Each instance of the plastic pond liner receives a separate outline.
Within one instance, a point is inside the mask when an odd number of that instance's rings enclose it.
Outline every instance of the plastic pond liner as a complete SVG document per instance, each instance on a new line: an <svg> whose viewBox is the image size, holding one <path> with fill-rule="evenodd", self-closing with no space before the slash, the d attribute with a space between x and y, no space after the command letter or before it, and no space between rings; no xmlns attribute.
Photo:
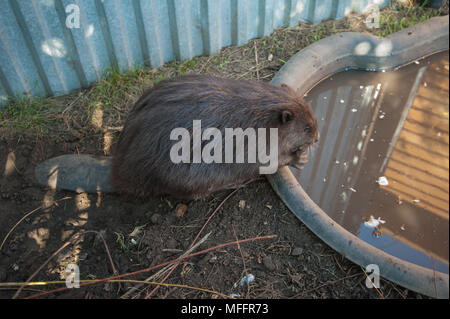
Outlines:
<svg viewBox="0 0 450 319"><path fill-rule="evenodd" d="M420 293L439 298L449 298L448 256L449 252L448 171L448 76L449 16L432 19L384 38L353 32L337 34L321 40L302 50L290 59L274 77L273 82L287 84L303 94L312 107L319 122L320 140L312 151L309 162L301 172L293 168L284 167L268 178L275 191L295 215L323 241L350 260L366 269L378 269L380 276Z"/></svg>

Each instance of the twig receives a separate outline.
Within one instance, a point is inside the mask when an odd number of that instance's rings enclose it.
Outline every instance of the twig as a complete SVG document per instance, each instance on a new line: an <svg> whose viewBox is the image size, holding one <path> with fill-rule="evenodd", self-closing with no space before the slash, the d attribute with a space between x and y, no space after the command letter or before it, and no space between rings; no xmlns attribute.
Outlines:
<svg viewBox="0 0 450 319"><path fill-rule="evenodd" d="M380 290L376 287L371 278L369 278L366 272L362 266L361 269L362 269L364 273L367 278L368 279L370 280L372 285L376 290L382 299L385 299L383 295Z"/></svg>
<svg viewBox="0 0 450 319"><path fill-rule="evenodd" d="M214 290L191 286L180 284L175 284L158 282L146 281L135 280L129 279L122 280L121 278L116 280L110 280L110 282L126 283L127 282L152 285L156 285L170 287L185 288L209 293L218 295L224 298L233 298L229 296ZM29 282L14 282L0 283L0 287L12 287L24 285L25 286L40 286L58 284L65 284L67 281L51 281ZM91 282L96 280L80 280L80 282L86 283ZM42 290L32 289L28 289L29 291L42 292ZM6 288L9 289L14 289L12 288ZM5 288L0 288L1 289Z"/></svg>
<svg viewBox="0 0 450 319"><path fill-rule="evenodd" d="M105 246L106 252L109 258L113 271L113 272L116 276L118 273L115 267L113 262L107 245L103 237L99 232L95 231L85 231L81 233L79 233L74 235L71 240L70 240L65 243L48 258L25 282L26 283L30 282L50 261L69 245L74 243L74 241L83 235L87 233L95 233L99 235L100 235L101 239L102 239ZM25 286L26 285L22 285L17 291L12 298L12 299L16 299L22 290Z"/></svg>
<svg viewBox="0 0 450 319"><path fill-rule="evenodd" d="M29 216L37 211L42 208L44 207L42 205L40 206L26 214L13 226L4 238L1 244L0 245L0 251L1 251L7 239L17 226L25 219ZM65 197L55 201L58 202L64 200L71 199L71 197ZM56 204L54 203L53 203L49 208Z"/></svg>
<svg viewBox="0 0 450 319"><path fill-rule="evenodd" d="M352 278L358 276L360 276L360 273L355 273L357 274L350 275L333 281L329 281L322 284L312 289L311 289L301 292L298 294L291 297L289 298L295 298L303 295L321 288L328 285L336 283L342 281L346 279Z"/></svg>
<svg viewBox="0 0 450 319"><path fill-rule="evenodd" d="M137 271L120 275L92 281L85 283L80 284L80 287L83 287L91 285L105 282L117 279L119 279L139 274L145 273L164 266L178 262L185 259L204 254L210 251L214 250L228 246L232 246L238 243L243 244L241 243L252 241L264 239L271 239L277 237L276 235L268 235L266 236L260 236L226 243L211 247L195 253L182 257L177 258L166 262ZM26 299L32 299L40 297L54 293L64 291L71 288L64 287L42 293L33 295L25 298Z"/></svg>
<svg viewBox="0 0 450 319"><path fill-rule="evenodd" d="M149 281L153 279L163 275L166 272L172 267L173 267L169 274L175 269L174 265L169 265L171 266L167 266L145 280L145 281ZM208 233L195 245L187 250L181 257L187 256L189 254L193 251L199 246L207 240L211 233ZM142 287L142 285L138 285L138 286L132 288L122 296L120 297L122 298L126 298L132 293L141 287ZM168 278L164 278L163 283L165 279L167 279ZM138 294L134 297L136 297L140 294ZM175 264L178 265L178 264L179 263Z"/></svg>
<svg viewBox="0 0 450 319"><path fill-rule="evenodd" d="M240 252L243 264L244 272L245 275L248 280L248 272L246 266L245 260L239 243L237 244L238 248L239 252ZM233 231L236 241L238 240L238 239L233 223L232 226ZM247 294L246 298L248 299L249 294L250 290L249 285L247 280Z"/></svg>
<svg viewBox="0 0 450 319"><path fill-rule="evenodd" d="M211 214L198 233L192 242L189 247L189 249L195 244L200 235L203 231L209 222L212 218L219 210L228 199L233 195L242 187L253 181L255 179L248 181L242 185L242 186L235 189L224 199L222 201ZM163 282L166 280L179 264L177 262L177 264L173 266L169 273L162 281ZM159 286L153 289L145 298L148 299L159 289Z"/></svg>
<svg viewBox="0 0 450 319"><path fill-rule="evenodd" d="M4 238L1 244L0 245L0 251L1 251L6 241L10 235L14 230L22 221L35 212L42 208L42 206L40 206L36 208L23 216L10 230Z"/></svg>
<svg viewBox="0 0 450 319"><path fill-rule="evenodd" d="M259 73L259 68L258 63L259 65L258 58L258 54L257 50L256 41L254 41L254 49L255 55L256 71L257 78L258 82L260 80Z"/></svg>

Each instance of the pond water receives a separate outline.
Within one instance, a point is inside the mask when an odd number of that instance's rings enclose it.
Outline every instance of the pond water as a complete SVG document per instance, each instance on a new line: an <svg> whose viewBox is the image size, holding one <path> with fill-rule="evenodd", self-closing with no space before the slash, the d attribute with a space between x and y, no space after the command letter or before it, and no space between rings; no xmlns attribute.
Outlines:
<svg viewBox="0 0 450 319"><path fill-rule="evenodd" d="M312 107L319 122L320 140L313 150L309 162L301 172L291 168L307 193L330 217L359 238L388 253L407 261L448 274L449 268L449 55L448 50L414 62L395 71L381 72L349 71L336 74L318 84L305 97Z"/></svg>

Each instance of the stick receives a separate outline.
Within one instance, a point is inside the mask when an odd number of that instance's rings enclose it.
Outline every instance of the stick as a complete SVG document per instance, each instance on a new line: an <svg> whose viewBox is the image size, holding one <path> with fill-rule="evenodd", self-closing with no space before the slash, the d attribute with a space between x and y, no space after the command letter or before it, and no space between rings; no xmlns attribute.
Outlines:
<svg viewBox="0 0 450 319"><path fill-rule="evenodd" d="M120 275L92 281L88 283L80 284L80 287L84 286L83 287L95 284L106 282L112 280L119 279L139 274L145 273L164 266L178 262L185 259L204 254L210 251L214 250L228 246L236 245L238 243L243 244L241 243L263 239L271 239L277 237L276 235L268 235L266 236L260 236L226 243L211 247L195 253L182 257L175 259L150 267L137 271ZM40 297L54 293L64 291L71 288L66 287L56 289L27 297L24 299L32 299Z"/></svg>

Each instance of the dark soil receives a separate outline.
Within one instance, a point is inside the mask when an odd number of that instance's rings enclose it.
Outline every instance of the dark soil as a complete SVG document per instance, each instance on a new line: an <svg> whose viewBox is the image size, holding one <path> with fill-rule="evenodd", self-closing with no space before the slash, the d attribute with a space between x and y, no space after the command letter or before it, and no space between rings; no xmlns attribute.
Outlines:
<svg viewBox="0 0 450 319"><path fill-rule="evenodd" d="M0 282L23 282L57 250L75 234L88 230L100 232L104 238L119 274L137 271L178 257L187 249L211 213L231 191L218 192L207 198L187 203L188 210L180 218L176 214L176 208L180 201L170 197L153 199L132 199L113 194L92 194L45 190L33 182L33 170L36 164L45 159L66 153L101 153L87 143L63 144L46 141L0 141L0 160L3 168L9 154L15 154L14 173L0 179L0 238L4 238L7 232L26 214L37 208L42 207L24 220L11 234L0 252ZM207 240L199 246L198 251L235 240L275 234L274 239L261 239L241 244L240 249L235 245L217 249L182 261L166 282L213 290L229 296L233 293L250 298L380 298L378 292L365 286L365 275L361 268L332 250L312 233L290 212L264 179L238 190L212 218L200 236L211 233ZM96 233L87 233L52 260L32 281L56 281L65 278L65 266L70 263L78 263L82 279L98 279L113 276L113 271L103 244ZM48 297L81 298L120 298L133 284L104 283L54 294ZM161 287L153 294L153 298L213 298L214 294L186 288ZM422 297L417 294L382 280L381 291L385 298ZM232 288L246 273L255 275L255 280L248 288ZM16 289L0 290L0 298L10 298ZM29 296L42 288L25 289L20 296ZM127 278L143 280L156 271ZM143 226L138 236L128 236L139 226ZM139 296L143 297L155 287L145 288ZM49 285L45 289L63 286Z"/></svg>
<svg viewBox="0 0 450 319"><path fill-rule="evenodd" d="M118 275L145 269L179 257L187 250L212 212L232 190L220 192L201 200L182 202L171 197L138 199L122 197L116 194L90 194L48 190L37 185L34 180L34 168L40 162L58 155L78 153L109 155L110 149L106 147L107 140L115 140L126 113L142 91L141 87L136 92L120 98L123 104L104 112L103 127L109 128L98 130L93 119L83 112L82 103L93 98L93 87L52 101L60 104L62 121L45 134L35 135L19 134L5 134L0 137L0 246L0 283L25 281L37 270L64 244L75 237L68 246L40 270L30 281L64 281L66 265L76 263L80 270L80 279L87 280L107 278L115 274L100 234L104 239ZM366 288L366 276L362 269L328 247L294 216L277 196L264 178L239 189L229 198L211 219L200 235L199 240L209 233L209 238L192 252L237 240L269 235L277 236L270 239L257 239L242 244L217 248L206 253L184 259L170 275L164 274L153 277L150 281L189 286L185 287L161 286L151 294L150 298L220 298L234 294L248 298L421 298L423 296L382 279L380 291ZM230 77L269 81L287 59L309 43L336 32L360 30L362 17L326 23L321 27L303 26L275 31L271 36L251 41L246 46L226 48L215 56L194 58L190 64L173 62L157 70L144 70L140 76L149 81L138 81L142 85L181 73L206 73ZM49 294L42 298L120 298L138 283L133 282L103 283ZM19 298L66 286L63 284L48 284L44 286L28 286L23 289ZM151 284L129 292L127 297L144 298L157 286ZM0 286L0 298L11 298L17 290L17 285L13 287ZM233 287L247 274L254 274L255 280L247 287ZM157 272L160 268L122 279L144 280ZM176 207L181 203L187 204L187 211L181 216L176 215L183 210ZM85 231L95 231L76 237Z"/></svg>

